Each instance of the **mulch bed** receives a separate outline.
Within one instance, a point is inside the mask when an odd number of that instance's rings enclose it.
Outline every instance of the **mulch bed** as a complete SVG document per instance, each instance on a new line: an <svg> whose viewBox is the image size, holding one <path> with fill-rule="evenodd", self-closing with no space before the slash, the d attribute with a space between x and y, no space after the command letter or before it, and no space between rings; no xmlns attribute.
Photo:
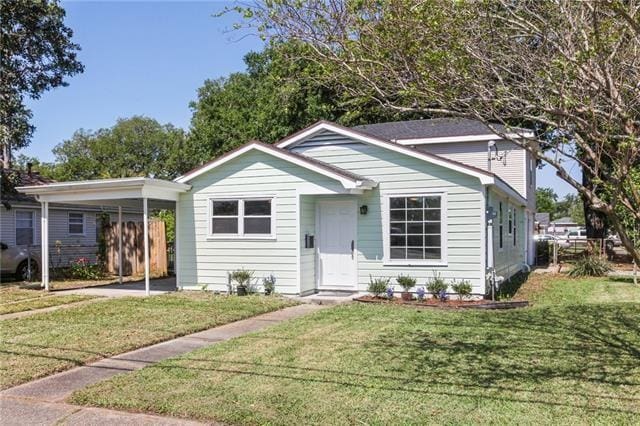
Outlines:
<svg viewBox="0 0 640 426"><path fill-rule="evenodd" d="M453 298L443 302L434 298L426 298L421 301L416 300L410 301L404 301L399 298L389 299L385 297L376 297L367 295L354 298L353 300L362 303L368 303L407 306L405 307L428 308L453 309L512 309L524 307L529 305L528 301L506 301L502 302L498 301L478 300L461 300Z"/></svg>

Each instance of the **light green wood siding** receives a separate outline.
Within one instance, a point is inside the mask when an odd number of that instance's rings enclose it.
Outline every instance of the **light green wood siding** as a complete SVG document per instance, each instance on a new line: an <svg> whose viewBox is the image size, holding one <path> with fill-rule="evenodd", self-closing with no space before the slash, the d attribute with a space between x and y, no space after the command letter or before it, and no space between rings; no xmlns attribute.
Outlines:
<svg viewBox="0 0 640 426"><path fill-rule="evenodd" d="M178 228L179 248L179 286L188 289L197 289L205 283L210 290L227 291L227 272L243 267L255 271L255 276L261 278L272 273L277 277L276 291L283 293L300 293L300 286L298 280L298 261L299 245L297 227L299 222L298 191L337 190L340 185L331 179L285 161L257 151L251 151L190 181L193 189L181 196L177 206L179 218ZM273 195L276 225L276 238L272 240L230 239L212 239L209 235L209 198L217 196L261 197Z"/></svg>
<svg viewBox="0 0 640 426"><path fill-rule="evenodd" d="M394 278L401 274L409 274L417 278L421 287L437 272L449 281L453 279L466 279L472 282L474 293L484 293L483 249L482 236L484 207L483 188L478 179L398 153L386 149L364 144L329 132L322 132L292 150L369 178L379 183L378 187L359 196L358 206L368 205L368 215L358 215L358 290L366 291L370 276L377 277L386 276ZM385 265L383 261L383 221L382 204L383 196L408 191L413 193L444 191L447 195L447 266L411 266Z"/></svg>
<svg viewBox="0 0 640 426"><path fill-rule="evenodd" d="M493 237L494 259L497 276L502 276L506 280L522 269L525 262L525 231L526 225L525 208L516 205L512 200L494 190L489 190L488 205L492 206L497 215L493 225ZM515 210L516 240L515 246L513 235L509 230L509 209ZM499 214L500 202L502 202L503 214L503 246L501 250L499 246L500 228L500 219Z"/></svg>

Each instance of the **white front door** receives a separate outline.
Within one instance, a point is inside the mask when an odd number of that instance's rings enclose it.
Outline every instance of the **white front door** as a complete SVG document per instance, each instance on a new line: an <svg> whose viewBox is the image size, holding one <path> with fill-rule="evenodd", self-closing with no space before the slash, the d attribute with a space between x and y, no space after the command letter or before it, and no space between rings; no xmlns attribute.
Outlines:
<svg viewBox="0 0 640 426"><path fill-rule="evenodd" d="M319 288L324 288L354 290L357 286L357 255L356 251L357 205L356 200L347 200L345 201L323 201L318 203L318 233L317 237L318 243L317 276Z"/></svg>

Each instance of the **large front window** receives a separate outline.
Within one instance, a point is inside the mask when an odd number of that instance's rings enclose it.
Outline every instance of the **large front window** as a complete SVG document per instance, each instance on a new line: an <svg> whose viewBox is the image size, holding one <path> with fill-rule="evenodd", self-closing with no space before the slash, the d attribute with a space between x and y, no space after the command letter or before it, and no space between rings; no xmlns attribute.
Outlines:
<svg viewBox="0 0 640 426"><path fill-rule="evenodd" d="M273 236L272 199L269 198L259 199L217 199L211 200L211 233L213 236L258 237Z"/></svg>
<svg viewBox="0 0 640 426"><path fill-rule="evenodd" d="M442 197L438 195L426 195L422 196L393 196L389 198L389 259L394 260L414 260L431 261L442 260L443 256L442 245L443 240L442 213Z"/></svg>

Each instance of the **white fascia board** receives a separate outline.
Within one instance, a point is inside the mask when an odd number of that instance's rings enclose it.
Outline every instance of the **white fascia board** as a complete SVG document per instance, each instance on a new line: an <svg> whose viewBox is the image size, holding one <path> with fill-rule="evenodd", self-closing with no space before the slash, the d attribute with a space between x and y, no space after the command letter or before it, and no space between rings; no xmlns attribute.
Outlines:
<svg viewBox="0 0 640 426"><path fill-rule="evenodd" d="M404 146L413 145L433 144L442 143L469 142L478 141L507 140L496 134L492 133L491 134L445 137L424 138L406 139L394 139L394 142ZM523 134L513 133L504 134L508 139L520 139L533 137L533 132L521 133Z"/></svg>
<svg viewBox="0 0 640 426"><path fill-rule="evenodd" d="M495 179L494 186L499 190L505 194L510 198L521 204L521 206L527 206L527 201L522 195L499 179Z"/></svg>
<svg viewBox="0 0 640 426"><path fill-rule="evenodd" d="M365 135L340 126L336 126L326 122L321 122L290 138L283 141L275 146L279 148L285 148L294 146L317 132L324 130L330 131L362 142L394 151L446 168L468 175L478 178L482 184L493 184L494 180L492 176L472 170L463 166L430 155L424 154L394 143Z"/></svg>
<svg viewBox="0 0 640 426"><path fill-rule="evenodd" d="M207 172L252 150L256 150L310 170L338 181L347 189L362 187L369 187L376 184L368 180L362 181L349 179L341 175L309 162L294 157L285 152L278 152L278 150L265 147L257 143L248 144L248 145L201 168L178 178L174 181L181 183L185 183Z"/></svg>

